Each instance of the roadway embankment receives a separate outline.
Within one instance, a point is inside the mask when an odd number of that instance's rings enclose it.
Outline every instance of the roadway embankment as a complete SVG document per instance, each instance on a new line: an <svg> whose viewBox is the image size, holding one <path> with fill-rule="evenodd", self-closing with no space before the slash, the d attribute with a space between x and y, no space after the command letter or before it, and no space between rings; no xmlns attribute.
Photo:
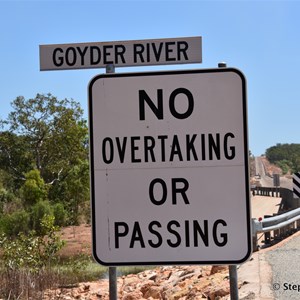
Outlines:
<svg viewBox="0 0 300 300"><path fill-rule="evenodd" d="M269 300L273 299L280 300L292 299L293 300L300 299L300 244L300 232L298 232L281 242L271 247L260 250L254 253L248 261L238 267L238 280L243 283L239 291L239 300Z"/></svg>

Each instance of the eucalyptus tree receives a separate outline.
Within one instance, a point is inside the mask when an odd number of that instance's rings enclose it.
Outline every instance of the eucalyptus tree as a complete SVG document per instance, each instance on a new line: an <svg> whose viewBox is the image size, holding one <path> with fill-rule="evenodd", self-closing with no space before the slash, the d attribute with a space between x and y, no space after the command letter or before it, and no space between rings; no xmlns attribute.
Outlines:
<svg viewBox="0 0 300 300"><path fill-rule="evenodd" d="M55 194L55 191L62 190L56 187L63 183L66 184L68 176L74 176L74 167L81 164L88 159L88 130L86 122L83 116L83 111L79 103L73 100L65 99L60 100L56 97L50 94L37 94L35 98L30 99L26 99L22 96L17 97L11 104L13 109L9 114L6 120L1 120L2 130L0 133L0 168L11 174L14 179L18 181L19 187L23 185L26 179L25 175L32 170L38 170L41 177L45 183L49 188L49 192L52 198L59 199L60 195ZM87 182L86 178L83 182ZM73 190L69 188L68 191Z"/></svg>

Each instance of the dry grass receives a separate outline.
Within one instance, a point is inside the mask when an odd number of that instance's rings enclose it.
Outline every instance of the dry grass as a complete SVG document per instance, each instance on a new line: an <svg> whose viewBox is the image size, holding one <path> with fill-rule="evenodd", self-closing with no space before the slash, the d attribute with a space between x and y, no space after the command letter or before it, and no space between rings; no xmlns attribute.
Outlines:
<svg viewBox="0 0 300 300"><path fill-rule="evenodd" d="M83 254L92 255L91 244L92 244L91 237L91 225L83 224L82 225L76 226L71 226L63 228L61 232L61 237L65 242L66 240L66 245L60 250L59 255L60 256L65 257L69 257L76 256L80 254Z"/></svg>
<svg viewBox="0 0 300 300"><path fill-rule="evenodd" d="M84 267L92 261L87 258L91 257L91 226L87 225L64 227L61 232L61 239L66 242L65 246L59 251L58 256L60 263L50 265L36 272L25 269L19 269L4 267L1 263L1 254L0 257L0 299L43 299L43 291L52 287L68 284L77 280L82 276L83 279L86 274L80 274L82 265ZM79 259L84 259L84 261Z"/></svg>

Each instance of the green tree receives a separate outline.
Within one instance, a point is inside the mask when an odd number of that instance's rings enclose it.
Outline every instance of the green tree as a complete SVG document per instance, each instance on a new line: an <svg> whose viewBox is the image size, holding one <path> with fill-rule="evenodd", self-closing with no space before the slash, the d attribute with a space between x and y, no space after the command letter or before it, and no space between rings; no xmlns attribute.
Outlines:
<svg viewBox="0 0 300 300"><path fill-rule="evenodd" d="M290 168L291 172L296 172L300 171L300 144L278 144L276 145L271 147L266 150L266 156L270 162L283 166L285 170L285 171Z"/></svg>
<svg viewBox="0 0 300 300"><path fill-rule="evenodd" d="M4 131L0 132L0 186L12 191L17 198L21 199L25 208L29 213L31 207L48 200L55 214L60 216L60 220L56 220L56 224L62 225L65 221L67 215L77 220L83 212L81 208L85 207L89 199L88 141L88 131L86 121L83 117L83 111L77 101L65 99L60 100L50 94L37 94L35 98L27 100L21 96L16 98L12 103L12 111L5 120L0 120L0 124ZM2 182L13 182L10 186L2 184ZM2 175L10 180L1 179ZM22 207L15 207L21 210Z"/></svg>
<svg viewBox="0 0 300 300"><path fill-rule="evenodd" d="M90 198L89 189L89 165L87 160L83 160L74 165L66 177L64 181L59 187L59 189L55 192L66 200L66 207L68 211L68 223L71 225L78 225L80 222L80 216L86 215L86 208L89 202L89 196Z"/></svg>
<svg viewBox="0 0 300 300"><path fill-rule="evenodd" d="M48 190L43 179L41 178L39 170L30 170L25 176L25 180L24 184L21 188L21 193L25 206L30 206L35 204L40 201L48 199L47 198L47 196Z"/></svg>
<svg viewBox="0 0 300 300"><path fill-rule="evenodd" d="M5 189L6 188L0 187L0 216L4 213L5 209L5 206L10 202L14 200L14 195Z"/></svg>
<svg viewBox="0 0 300 300"><path fill-rule="evenodd" d="M17 236L20 232L21 232L25 233L29 231L29 217L30 219L29 213L24 210L19 210L10 214L4 215L0 218L0 232L6 233L5 234L5 235L13 237Z"/></svg>
<svg viewBox="0 0 300 300"><path fill-rule="evenodd" d="M40 272L41 268L49 266L49 262L56 259L55 255L65 244L59 233L59 227L54 225L54 216L45 215L40 221L41 235L36 235L36 231L29 231L26 236L23 232L18 234L17 238L13 238L4 234L0 234L0 250L2 247L5 266L9 269L20 269L25 267L34 272Z"/></svg>
<svg viewBox="0 0 300 300"><path fill-rule="evenodd" d="M31 207L31 227L37 234L38 235L42 235L43 233L43 229L41 225L41 221L47 216L50 216L54 218L53 213L53 211L49 202L50 201L40 201Z"/></svg>
<svg viewBox="0 0 300 300"><path fill-rule="evenodd" d="M64 200L61 194L55 193L60 190L59 186L63 184L75 167L83 161L87 162L88 158L88 131L86 121L83 117L83 111L77 101L65 99L59 100L50 94L45 95L41 94L37 94L35 98L27 100L21 96L16 98L12 103L13 110L8 116L6 120L0 121L5 131L0 132L0 168L10 173L17 182L14 186L15 190L24 185L25 180L29 186L29 190L34 188L34 182L28 180L25 175L32 170L38 170L42 179L49 186L50 196L49 200L55 199L60 201ZM34 202L40 201L38 196L36 200L30 199Z"/></svg>
<svg viewBox="0 0 300 300"><path fill-rule="evenodd" d="M24 163L13 166L17 174L23 174L29 171L29 164L31 169L37 169L46 183L52 184L67 175L69 170L78 159L87 159L87 134L88 132L86 122L83 118L83 111L77 101L65 99L59 100L50 94L45 95L41 94L37 94L35 98L27 100L21 96L16 98L12 103L13 110L8 116L7 120L1 122L8 129L6 135L17 136L16 140L2 145L2 153L4 157L10 157L13 162L17 156ZM15 144L24 140L24 144L21 148L18 154L16 147L9 147L10 143Z"/></svg>
<svg viewBox="0 0 300 300"><path fill-rule="evenodd" d="M33 158L29 141L27 137L18 135L16 133L8 131L0 132L0 160L1 177L5 177L5 183L4 180L2 181L7 187L9 182L11 188L18 189L25 179L23 174L34 168Z"/></svg>
<svg viewBox="0 0 300 300"><path fill-rule="evenodd" d="M55 220L55 222L54 222L56 226L60 226L60 227L65 225L66 223L66 218L67 214L63 204L61 202L54 204L52 207L53 213Z"/></svg>

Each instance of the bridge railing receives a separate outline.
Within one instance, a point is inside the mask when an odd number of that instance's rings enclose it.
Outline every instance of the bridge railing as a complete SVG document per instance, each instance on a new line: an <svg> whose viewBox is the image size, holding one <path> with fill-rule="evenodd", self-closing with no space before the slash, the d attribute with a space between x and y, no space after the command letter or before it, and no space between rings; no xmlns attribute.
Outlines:
<svg viewBox="0 0 300 300"><path fill-rule="evenodd" d="M253 196L258 195L264 196L277 197L281 197L281 188L275 187L263 187L257 186L252 188L251 187L251 191Z"/></svg>
<svg viewBox="0 0 300 300"><path fill-rule="evenodd" d="M284 238L300 229L300 208L297 208L282 214L266 218L261 221L259 221L253 217L252 222L252 227L253 247L254 251L258 251L258 242L257 235L260 233L264 233L264 241L265 245L270 245L274 242L281 240Z"/></svg>
<svg viewBox="0 0 300 300"><path fill-rule="evenodd" d="M295 199L293 196L293 191L289 189L281 187L262 187L256 186L251 188L251 192L254 197L256 195L261 196L278 197L282 198L282 200L279 209L280 212L298 208L299 206L300 208L300 199Z"/></svg>

